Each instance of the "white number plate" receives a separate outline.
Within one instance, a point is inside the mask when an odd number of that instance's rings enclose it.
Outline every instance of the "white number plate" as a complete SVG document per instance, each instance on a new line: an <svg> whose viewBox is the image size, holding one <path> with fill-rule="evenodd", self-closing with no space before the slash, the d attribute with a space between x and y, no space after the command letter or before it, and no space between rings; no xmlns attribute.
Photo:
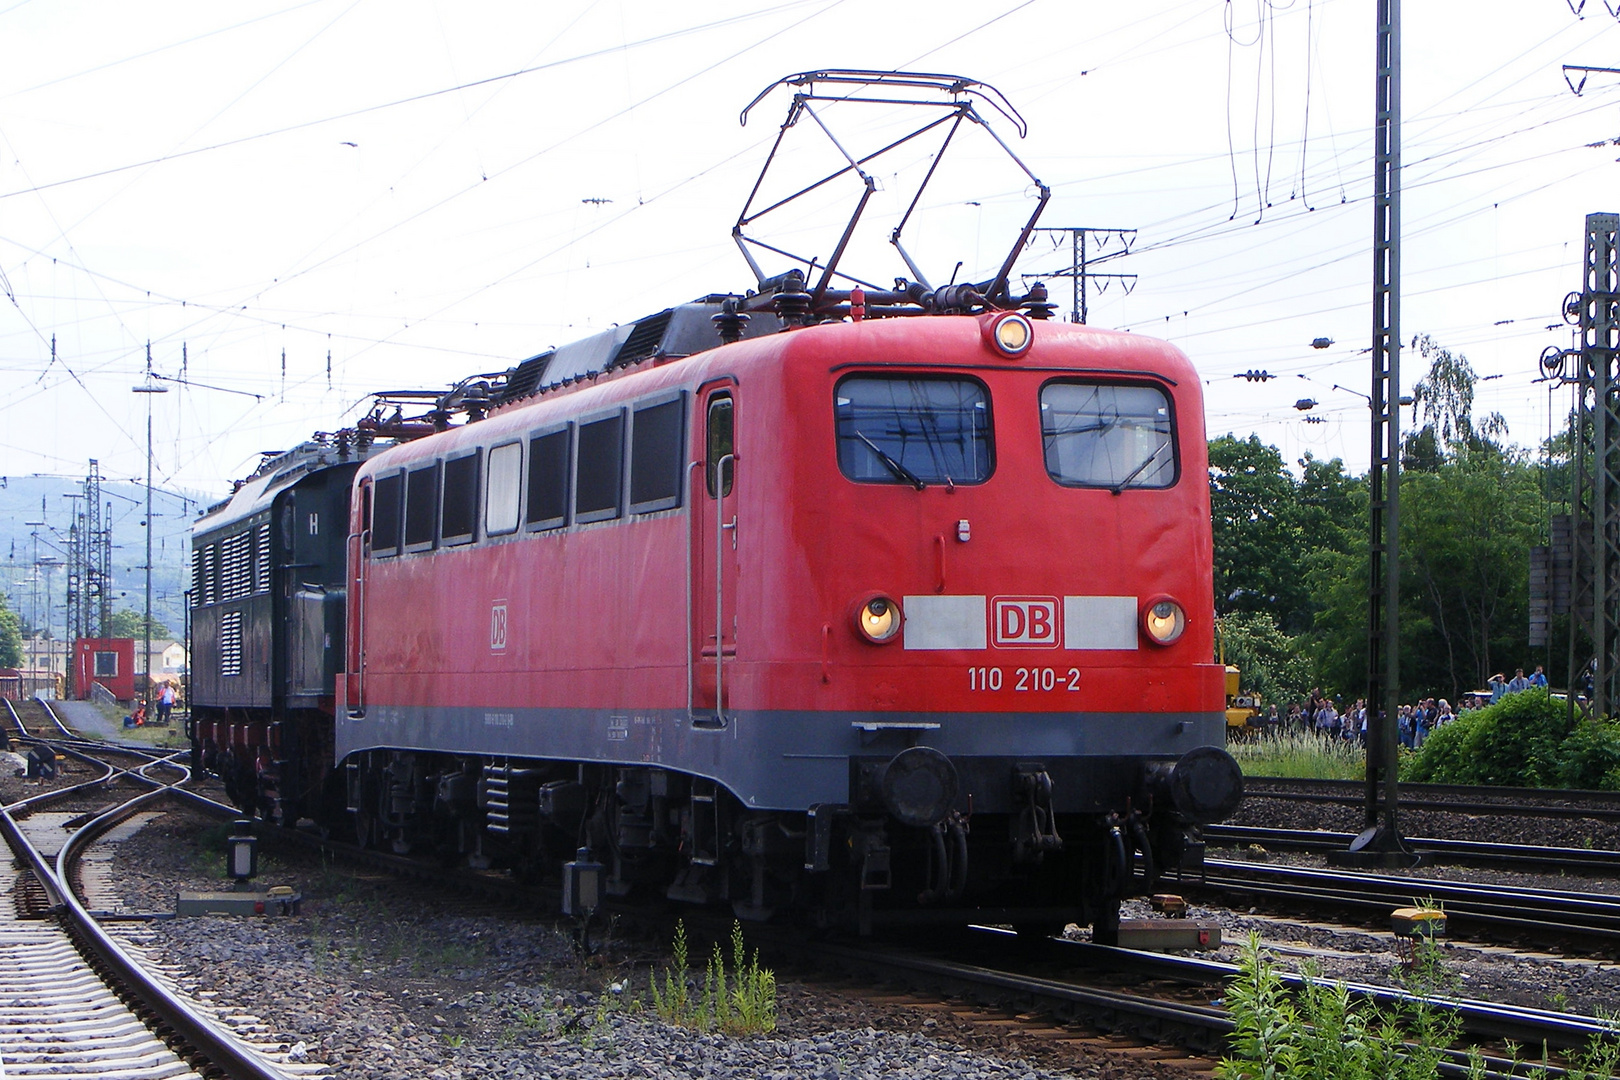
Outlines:
<svg viewBox="0 0 1620 1080"><path fill-rule="evenodd" d="M968 668L969 690L994 692L1005 690L1016 692L1076 692L1080 690L1081 673L1079 668L1026 667L1006 668L990 666Z"/></svg>

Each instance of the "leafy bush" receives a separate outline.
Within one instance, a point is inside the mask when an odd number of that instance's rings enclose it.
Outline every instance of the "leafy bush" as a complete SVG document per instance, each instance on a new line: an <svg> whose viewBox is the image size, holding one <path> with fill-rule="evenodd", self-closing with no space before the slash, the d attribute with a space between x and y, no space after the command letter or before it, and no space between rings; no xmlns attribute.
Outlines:
<svg viewBox="0 0 1620 1080"><path fill-rule="evenodd" d="M1591 789L1620 790L1620 725L1592 720L1582 720L1567 736L1560 748L1558 782L1565 787Z"/></svg>
<svg viewBox="0 0 1620 1080"><path fill-rule="evenodd" d="M1498 703L1462 716L1433 732L1403 769L1403 778L1411 781L1533 787L1567 787L1620 790L1620 727L1616 723L1587 720L1567 729L1567 705L1542 690L1531 690L1505 697Z"/></svg>
<svg viewBox="0 0 1620 1080"><path fill-rule="evenodd" d="M1417 782L1471 782L1459 779L1471 769L1467 746L1468 741L1476 727L1488 721L1483 719L1486 710L1477 710L1465 714L1434 729L1414 756L1403 756L1401 767L1401 780Z"/></svg>

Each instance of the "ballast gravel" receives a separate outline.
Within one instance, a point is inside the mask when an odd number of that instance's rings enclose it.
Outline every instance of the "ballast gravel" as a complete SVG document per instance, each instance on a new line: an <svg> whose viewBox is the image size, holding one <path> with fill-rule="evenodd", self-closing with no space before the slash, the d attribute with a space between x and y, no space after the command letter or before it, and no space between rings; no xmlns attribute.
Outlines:
<svg viewBox="0 0 1620 1080"><path fill-rule="evenodd" d="M262 854L260 885L290 884L306 897L295 916L162 918L142 923L128 934L191 997L253 1026L301 1065L326 1065L330 1076L483 1080L492 1076L598 1080L645 1077L727 1080L859 1080L900 1077L927 1080L1164 1080L1187 1075L1184 1070L962 1018L951 1011L872 1003L838 990L786 981L778 988L778 1030L761 1036L695 1031L662 1021L647 1005L647 976L669 962L643 945L609 939L597 955L584 959L549 921L430 898L391 880L280 865ZM220 891L219 854L199 854L198 833L219 826L179 810L167 813L118 844L105 883L129 912L173 912L176 891Z"/></svg>
<svg viewBox="0 0 1620 1080"><path fill-rule="evenodd" d="M584 1080L630 1077L776 1080L910 1077L961 1080L1166 1080L1188 1074L1174 1064L1124 1058L1084 1038L1047 1038L936 1007L867 1000L859 992L783 979L778 996L778 1028L773 1034L737 1036L695 1031L663 1022L647 1006L647 978L669 961L651 945L609 938L598 954L585 959L552 923L480 904L437 897L387 878L279 862L266 853L259 885L291 884L306 898L298 916L167 918L124 924L127 934L188 994L271 1041L299 1068L323 1068L327 1075L368 1078L556 1077ZM175 808L113 845L113 857L96 864L105 906L131 914L172 914L177 892L223 890L219 823ZM1620 1000L1620 966L1589 959L1531 955L1454 943L1447 947L1453 994L1596 1015ZM1330 927L1247 911L1195 906L1191 915L1220 924L1227 944L1211 957L1232 962L1246 933L1257 932L1284 968L1312 962L1326 978L1397 985L1402 975L1388 933ZM1559 879L1519 883L1603 893L1620 891L1614 881ZM0 802L35 794L43 786L0 776ZM1419 871L1434 876L1509 877L1498 872L1435 867ZM1289 825L1311 828L1311 814L1292 804ZM1249 850L1244 856L1269 862L1303 859ZM1145 903L1131 902L1126 915L1148 916ZM1276 799L1263 816L1281 817Z"/></svg>

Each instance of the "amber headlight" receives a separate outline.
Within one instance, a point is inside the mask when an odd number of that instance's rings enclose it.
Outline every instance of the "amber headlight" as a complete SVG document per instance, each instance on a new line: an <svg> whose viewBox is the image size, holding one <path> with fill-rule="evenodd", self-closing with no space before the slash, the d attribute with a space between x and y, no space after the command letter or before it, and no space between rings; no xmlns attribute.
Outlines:
<svg viewBox="0 0 1620 1080"><path fill-rule="evenodd" d="M1028 319L1019 313L1007 312L996 316L986 326L986 336L991 344L1002 356L1012 359L1020 357L1028 351L1033 341L1033 329Z"/></svg>
<svg viewBox="0 0 1620 1080"><path fill-rule="evenodd" d="M901 612L898 604L890 598L879 595L867 600L856 612L855 622L860 635L876 644L883 644L893 640L898 636L902 623Z"/></svg>
<svg viewBox="0 0 1620 1080"><path fill-rule="evenodd" d="M1182 607L1172 599L1160 599L1151 604L1143 613L1143 625L1147 636L1157 644L1166 645L1174 643L1184 632L1186 625L1186 616Z"/></svg>

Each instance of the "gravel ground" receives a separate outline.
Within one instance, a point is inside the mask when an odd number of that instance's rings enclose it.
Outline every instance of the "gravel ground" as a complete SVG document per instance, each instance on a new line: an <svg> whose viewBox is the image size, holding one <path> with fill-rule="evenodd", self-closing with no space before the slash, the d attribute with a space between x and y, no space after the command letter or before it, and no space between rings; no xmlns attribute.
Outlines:
<svg viewBox="0 0 1620 1080"><path fill-rule="evenodd" d="M1449 992L1461 996L1592 1015L1613 1011L1620 998L1620 967L1612 963L1444 942ZM1405 976L1389 932L1360 933L1303 922L1257 916L1252 912L1192 908L1191 914L1219 920L1227 941L1221 958L1236 957L1236 942L1256 929L1287 965L1291 958L1314 961L1329 978L1400 986ZM1592 819L1545 819L1500 815L1448 814L1440 811L1409 810L1401 814L1405 835L1465 840L1610 849L1620 846L1620 825ZM1440 865L1380 872L1414 879L1413 899L1422 896L1421 880L1468 881L1600 895L1620 895L1620 880L1517 873L1506 871ZM1355 833L1361 829L1361 808L1248 797L1230 824ZM1210 848L1210 857L1321 867L1321 857L1249 849L1241 852Z"/></svg>
<svg viewBox="0 0 1620 1080"><path fill-rule="evenodd" d="M1586 818L1542 818L1508 815L1448 813L1444 811L1402 808L1399 821L1405 836L1487 842L1620 850L1620 822ZM1315 829L1356 834L1364 827L1362 806L1313 803L1272 798L1251 791L1228 824L1288 829ZM1551 792L1538 791L1529 795L1538 802L1550 800Z"/></svg>
<svg viewBox="0 0 1620 1080"><path fill-rule="evenodd" d="M1035 1036L934 1009L872 1003L834 989L785 981L778 989L778 1029L770 1035L736 1036L696 1032L662 1022L643 1005L648 974L655 965L645 944L609 939L600 954L583 960L553 924L424 898L392 880L277 864L265 858L259 885L292 884L305 895L300 915L291 917L171 919L143 924L136 937L192 997L256 1015L302 1061L327 1064L344 1077L472 1078L476 1076L581 1078L636 1077L843 1080L890 1077L966 1080L1162 1080L1187 1074L1173 1066L1122 1059L1091 1045ZM107 885L130 911L172 912L176 891L220 891L221 854L198 854L199 821L174 810L117 844Z"/></svg>
<svg viewBox="0 0 1620 1080"><path fill-rule="evenodd" d="M949 1010L872 1002L827 987L786 981L779 987L778 1031L768 1036L731 1036L695 1032L664 1023L642 1005L649 972L666 961L644 943L610 940L600 954L583 960L550 922L424 897L388 878L358 876L266 859L259 885L292 884L306 899L296 917L171 919L142 924L137 936L188 993L218 1006L257 1015L285 1046L345 1077L562 1077L588 1080L611 1077L797 1078L934 1077L973 1080L1078 1077L1100 1080L1160 1080L1187 1075L1173 1065L1125 1060L1088 1043L1045 1038L958 1016ZM1592 1014L1620 1002L1620 970L1615 965L1448 944L1446 970L1458 995ZM199 835L216 825L175 809L119 842L104 886L128 912L172 912L177 891L219 891L222 853L200 849ZM1220 925L1226 944L1212 956L1235 962L1239 943L1254 930L1286 968L1313 962L1327 978L1400 985L1403 975L1391 936L1196 905L1190 915ZM1242 810L1243 819L1285 827L1350 829L1355 811L1256 799ZM1615 880L1533 879L1491 871L1426 868L1414 874L1494 880L1599 893L1620 892ZM1542 843L1520 819L1462 820L1434 815L1431 828L1410 827L1413 835L1459 835L1459 829L1498 839L1509 822L1515 839ZM0 800L12 801L40 788L0 775ZM1272 861L1312 860L1251 851L1245 857ZM1570 823L1540 823L1550 834L1569 835ZM1125 915L1148 916L1145 906L1132 902Z"/></svg>

